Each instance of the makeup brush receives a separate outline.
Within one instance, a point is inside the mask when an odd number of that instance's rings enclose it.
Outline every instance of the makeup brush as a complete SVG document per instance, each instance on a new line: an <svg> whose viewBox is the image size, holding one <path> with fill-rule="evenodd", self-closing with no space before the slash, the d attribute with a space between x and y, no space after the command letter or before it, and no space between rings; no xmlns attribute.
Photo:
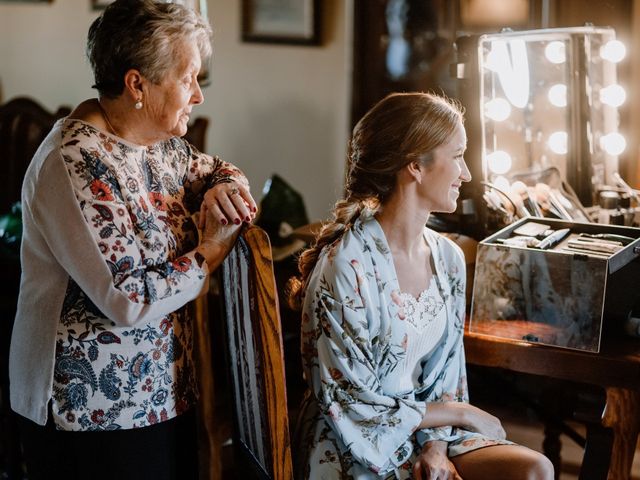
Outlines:
<svg viewBox="0 0 640 480"><path fill-rule="evenodd" d="M515 181L511 186L511 190L521 198L525 209L532 215L538 217L543 217L542 212L535 199L530 196L528 187L521 181Z"/></svg>
<svg viewBox="0 0 640 480"><path fill-rule="evenodd" d="M570 228L565 228L563 229L555 230L537 243L536 247L540 249L548 249L554 246L560 242L566 236L570 233Z"/></svg>
<svg viewBox="0 0 640 480"><path fill-rule="evenodd" d="M531 216L530 212L526 209L523 201L521 196L513 191L514 190L510 190L506 192L509 198L515 207L516 209L516 214L518 217L523 218Z"/></svg>
<svg viewBox="0 0 640 480"><path fill-rule="evenodd" d="M536 201L542 210L549 213L553 216L557 218L562 218L561 213L555 209L553 205L550 202L548 191L549 191L548 186L542 183L537 183L535 186L533 191Z"/></svg>
<svg viewBox="0 0 640 480"><path fill-rule="evenodd" d="M500 201L499 199L498 203L502 204L504 209L508 211L510 215L516 215L518 208L514 202L513 203L512 197L508 194L509 192L504 191L493 184L489 182L484 181L480 181L481 184L489 189L488 192L493 192L501 195L507 202Z"/></svg>
<svg viewBox="0 0 640 480"><path fill-rule="evenodd" d="M628 195L634 198L636 202L640 203L640 195L638 194L638 190L634 190L619 174L618 172L613 172L612 176L617 185L625 190Z"/></svg>
<svg viewBox="0 0 640 480"><path fill-rule="evenodd" d="M536 198L539 204L545 206L545 208L559 218L564 219L571 220L572 218L556 197L554 192L547 184L541 183L537 183L535 186L535 192Z"/></svg>

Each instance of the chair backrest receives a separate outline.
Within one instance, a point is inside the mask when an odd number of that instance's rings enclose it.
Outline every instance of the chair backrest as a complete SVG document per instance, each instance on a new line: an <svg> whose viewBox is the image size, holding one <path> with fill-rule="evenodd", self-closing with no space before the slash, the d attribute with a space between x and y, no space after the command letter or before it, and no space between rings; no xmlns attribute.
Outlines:
<svg viewBox="0 0 640 480"><path fill-rule="evenodd" d="M258 478L278 480L292 480L292 465L281 327L270 243L265 231L255 226L250 226L242 233L233 249L221 266L222 302L227 341L227 357L231 383L235 430L233 442L236 458L236 466L247 467Z"/></svg>
<svg viewBox="0 0 640 480"><path fill-rule="evenodd" d="M35 101L26 97L17 97L0 106L0 167L3 173L3 185L0 191L0 213L7 213L14 202L19 201L22 183L25 172L37 148L49 132L56 120L69 114L71 110L67 107L61 107L55 113L50 113Z"/></svg>
<svg viewBox="0 0 640 480"><path fill-rule="evenodd" d="M188 142L194 146L201 152L205 153L206 141L206 134L209 122L209 120L205 117L198 117L188 124L187 133L183 136Z"/></svg>

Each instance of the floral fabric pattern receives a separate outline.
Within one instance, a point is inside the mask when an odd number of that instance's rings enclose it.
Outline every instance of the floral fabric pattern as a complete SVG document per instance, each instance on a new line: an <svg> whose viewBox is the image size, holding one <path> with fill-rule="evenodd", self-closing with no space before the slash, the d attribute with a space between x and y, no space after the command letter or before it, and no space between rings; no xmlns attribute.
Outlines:
<svg viewBox="0 0 640 480"><path fill-rule="evenodd" d="M202 257L187 253L197 245L197 229L191 217L198 210L204 193L210 186L241 174L233 166L199 152L182 139L175 138L149 147L137 146L101 132L80 120L67 120L63 126L61 153L82 214L96 245L83 247L99 249L112 277L113 284L130 302L151 305L161 300L167 300L186 289L203 288L207 274ZM187 305L177 305L173 312L139 324L126 326L118 325L104 315L91 299L92 292L85 292L70 276L57 330L52 398L52 411L57 427L66 430L107 430L143 427L175 417L193 405L196 393L192 353L192 322Z"/></svg>
<svg viewBox="0 0 640 480"><path fill-rule="evenodd" d="M434 439L449 442L449 457L487 446L510 442L488 439L479 434L452 427L417 430L429 402L468 401L463 343L465 271L462 253L454 243L426 228L424 235L433 255L434 275L442 305L434 304L419 315L446 314L446 326L440 342L421 362L422 371L410 389L400 388L399 376L405 375L407 352L418 339L414 325L407 321L406 305L400 290L391 254L382 229L375 219L361 217L340 240L324 249L310 278L304 300L301 347L304 371L312 394L303 407L301 442L308 451L302 455L304 478L369 479L410 478L412 465L423 444Z"/></svg>

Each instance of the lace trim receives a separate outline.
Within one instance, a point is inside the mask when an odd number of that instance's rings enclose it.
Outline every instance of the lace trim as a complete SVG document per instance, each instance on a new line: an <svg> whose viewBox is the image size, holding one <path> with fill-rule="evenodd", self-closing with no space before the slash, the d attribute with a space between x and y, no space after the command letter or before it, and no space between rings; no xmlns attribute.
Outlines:
<svg viewBox="0 0 640 480"><path fill-rule="evenodd" d="M420 294L417 299L412 295L408 293L402 292L400 294L405 312L407 321L413 325L417 330L421 330L427 325L433 322L444 307L444 303L441 298L438 292L433 293L435 282L432 281L429 287Z"/></svg>

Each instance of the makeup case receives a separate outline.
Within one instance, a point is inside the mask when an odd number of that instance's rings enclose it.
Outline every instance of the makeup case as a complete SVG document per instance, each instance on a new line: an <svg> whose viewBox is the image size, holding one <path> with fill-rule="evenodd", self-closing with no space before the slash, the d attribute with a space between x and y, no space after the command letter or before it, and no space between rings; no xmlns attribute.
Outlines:
<svg viewBox="0 0 640 480"><path fill-rule="evenodd" d="M595 352L600 350L602 335L623 335L626 322L640 311L640 228L573 222L548 218L528 217L514 223L481 241L477 251L469 331L476 333L559 347ZM536 248L535 244L546 236L563 229L569 229L569 233L546 249ZM532 222L550 227L538 239L520 243L516 232L534 232L545 229L533 228Z"/></svg>

